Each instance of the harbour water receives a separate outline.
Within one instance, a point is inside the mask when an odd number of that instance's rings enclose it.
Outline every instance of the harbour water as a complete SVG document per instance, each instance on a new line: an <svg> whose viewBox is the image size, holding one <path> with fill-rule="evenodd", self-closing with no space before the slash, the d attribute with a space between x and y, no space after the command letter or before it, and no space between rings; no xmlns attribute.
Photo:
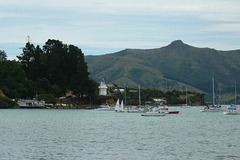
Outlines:
<svg viewBox="0 0 240 160"><path fill-rule="evenodd" d="M116 113L112 111L81 110L75 109L70 110L48 109L0 109L0 160L24 160L28 159L35 160L91 160L95 159L100 160L160 160L183 160L187 159L202 160L210 159L217 160L240 159L240 116L229 116L225 115L221 112L212 113L200 112L200 108L173 108L181 112L176 115L169 115L158 117L144 117L137 113Z"/></svg>

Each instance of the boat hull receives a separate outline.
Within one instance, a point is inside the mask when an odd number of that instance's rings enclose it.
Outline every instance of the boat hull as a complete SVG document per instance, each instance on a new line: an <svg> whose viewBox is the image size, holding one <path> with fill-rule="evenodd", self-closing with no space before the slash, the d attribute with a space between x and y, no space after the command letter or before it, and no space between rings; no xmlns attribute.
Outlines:
<svg viewBox="0 0 240 160"><path fill-rule="evenodd" d="M126 111L121 111L123 110L119 111L115 111L118 113L124 113Z"/></svg>
<svg viewBox="0 0 240 160"><path fill-rule="evenodd" d="M137 111L126 111L129 113L142 113L144 111L140 111L136 110Z"/></svg>
<svg viewBox="0 0 240 160"><path fill-rule="evenodd" d="M168 114L178 114L180 112L178 111L169 111L168 108L159 108L161 112Z"/></svg>
<svg viewBox="0 0 240 160"><path fill-rule="evenodd" d="M168 114L179 114L179 111L168 111Z"/></svg>
<svg viewBox="0 0 240 160"><path fill-rule="evenodd" d="M240 112L223 112L223 114L228 115L240 115Z"/></svg>
<svg viewBox="0 0 240 160"><path fill-rule="evenodd" d="M203 112L220 112L224 110L221 109L204 109L199 111Z"/></svg>
<svg viewBox="0 0 240 160"><path fill-rule="evenodd" d="M147 112L140 115L144 116L165 116L165 113L157 113Z"/></svg>
<svg viewBox="0 0 240 160"><path fill-rule="evenodd" d="M95 109L98 111L114 111L114 108L97 108L99 109Z"/></svg>

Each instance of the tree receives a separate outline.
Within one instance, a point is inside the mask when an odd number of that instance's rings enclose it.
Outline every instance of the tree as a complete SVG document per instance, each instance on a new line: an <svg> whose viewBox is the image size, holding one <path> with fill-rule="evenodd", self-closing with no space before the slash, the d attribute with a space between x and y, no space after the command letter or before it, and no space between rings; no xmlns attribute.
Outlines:
<svg viewBox="0 0 240 160"><path fill-rule="evenodd" d="M20 97L24 96L22 90L24 90L27 88L24 86L24 84L26 80L26 75L20 64L15 61L7 61L2 64L1 63L0 72L0 86L2 90L6 95L7 96L11 98Z"/></svg>
<svg viewBox="0 0 240 160"><path fill-rule="evenodd" d="M0 50L0 63L7 61L7 56L4 50Z"/></svg>
<svg viewBox="0 0 240 160"><path fill-rule="evenodd" d="M46 103L49 103L56 104L57 102L56 98L51 94L41 94L40 96L39 94L38 100L45 100Z"/></svg>
<svg viewBox="0 0 240 160"><path fill-rule="evenodd" d="M80 94L82 98L83 94L88 94L88 88L90 84L88 75L90 74L87 71L87 67L86 63L82 63L78 65L77 73L72 77L71 82L71 89L73 90L74 94Z"/></svg>
<svg viewBox="0 0 240 160"><path fill-rule="evenodd" d="M67 74L68 80L67 78L68 83L70 82L71 78L69 80L69 77L71 77L77 73L78 65L82 63L85 63L84 58L84 56L82 52L78 47L71 45L69 45L68 48L67 53L65 57L64 72L66 76Z"/></svg>
<svg viewBox="0 0 240 160"><path fill-rule="evenodd" d="M67 85L67 77L64 73L63 70L65 62L65 55L67 52L67 45L64 45L61 41L57 40L51 40L49 39L45 44L43 47L43 51L47 58L47 69L48 79L51 84L55 84L61 87L62 92L66 92Z"/></svg>
<svg viewBox="0 0 240 160"><path fill-rule="evenodd" d="M62 91L60 87L55 84L51 86L51 93L56 96L61 96Z"/></svg>
<svg viewBox="0 0 240 160"><path fill-rule="evenodd" d="M46 78L47 73L47 69L46 69L47 67L45 61L42 61L43 57L44 58L42 49L41 49L39 45L37 45L37 46L34 50L32 56L33 56L32 59L33 59L31 63L29 65L29 71L28 76L30 79L35 81L40 78Z"/></svg>
<svg viewBox="0 0 240 160"><path fill-rule="evenodd" d="M23 53L19 56L17 56L17 57L22 65L22 66L24 70L27 74L28 76L29 74L29 70L31 62L34 60L34 56L35 46L29 42L28 41L23 49Z"/></svg>

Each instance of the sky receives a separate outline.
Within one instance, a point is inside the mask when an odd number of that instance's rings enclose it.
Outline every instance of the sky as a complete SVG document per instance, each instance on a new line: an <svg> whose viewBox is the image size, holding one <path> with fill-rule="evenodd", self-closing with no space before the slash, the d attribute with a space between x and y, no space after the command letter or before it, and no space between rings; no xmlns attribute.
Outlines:
<svg viewBox="0 0 240 160"><path fill-rule="evenodd" d="M167 45L176 40L181 40L185 43L197 47L205 47L214 48L218 50L231 50L240 49L240 0L20 0L11 0L3 1L0 1L0 49L5 51L9 59L17 59L16 56L21 54L23 49L30 36L30 41L35 45L43 45L49 39L61 40L65 44L72 44L80 47L85 55L96 55L112 53L128 48L137 49L146 49L159 48Z"/></svg>

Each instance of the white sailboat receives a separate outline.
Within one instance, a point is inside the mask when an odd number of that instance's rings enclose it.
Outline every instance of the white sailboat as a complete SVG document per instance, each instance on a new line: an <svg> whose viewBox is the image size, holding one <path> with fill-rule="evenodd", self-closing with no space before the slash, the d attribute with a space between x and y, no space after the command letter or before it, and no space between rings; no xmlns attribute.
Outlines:
<svg viewBox="0 0 240 160"><path fill-rule="evenodd" d="M189 108L192 107L188 105L187 100L188 102L187 93L187 87L186 89L186 104L185 104L180 107L185 108Z"/></svg>
<svg viewBox="0 0 240 160"><path fill-rule="evenodd" d="M119 103L119 99L118 99L115 105L115 111L117 112L120 108Z"/></svg>
<svg viewBox="0 0 240 160"><path fill-rule="evenodd" d="M236 81L235 84L235 104L231 105L231 107L227 109L229 110L225 112L223 112L223 114L228 115L240 115L240 110L237 110L236 103L237 105L237 100L236 85Z"/></svg>
<svg viewBox="0 0 240 160"><path fill-rule="evenodd" d="M207 106L203 109L199 111L204 112L217 112L222 111L225 109L221 107L223 106L219 105L215 105L215 99L214 84L214 78L212 78L213 88L213 104L211 106Z"/></svg>
<svg viewBox="0 0 240 160"><path fill-rule="evenodd" d="M118 98L116 105L115 106L115 111L118 112L126 112L124 110L123 101L121 101L121 105L120 107L119 100Z"/></svg>
<svg viewBox="0 0 240 160"><path fill-rule="evenodd" d="M144 107L141 107L141 96L140 89L140 85L138 85L138 88L139 92L138 90L139 96L139 105L137 106L132 106L129 108L127 110L128 113L142 113L144 111Z"/></svg>
<svg viewBox="0 0 240 160"><path fill-rule="evenodd" d="M123 100L121 101L120 112L125 112L124 109L124 107Z"/></svg>

